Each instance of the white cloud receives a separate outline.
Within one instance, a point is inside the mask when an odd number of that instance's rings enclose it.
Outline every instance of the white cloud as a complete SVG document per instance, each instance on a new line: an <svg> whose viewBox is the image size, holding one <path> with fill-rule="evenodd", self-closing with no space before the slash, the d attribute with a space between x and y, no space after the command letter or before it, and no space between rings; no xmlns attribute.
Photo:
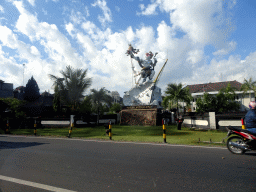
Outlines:
<svg viewBox="0 0 256 192"><path fill-rule="evenodd" d="M193 50L189 52L188 55L187 61L193 64L200 62L203 58L203 53L205 53L201 50Z"/></svg>
<svg viewBox="0 0 256 192"><path fill-rule="evenodd" d="M199 43L204 45L208 44L212 44L215 46L223 46L223 44L230 31L233 30L232 25L227 26L228 19L224 15L222 7L223 2L220 0L205 1L197 0L198 1L190 0L186 0L182 1L178 0L157 0L150 4L146 7L143 5L139 5L142 12L137 14L146 15L150 15L157 14L156 9L159 6L160 11L170 13L170 20L173 29L177 30L181 30L187 34L191 39L195 43Z"/></svg>
<svg viewBox="0 0 256 192"><path fill-rule="evenodd" d="M66 29L70 36L74 37L73 31L75 31L74 25L71 23L69 23L65 25L65 29Z"/></svg>
<svg viewBox="0 0 256 192"><path fill-rule="evenodd" d="M149 26L144 26L140 28L142 29L137 29L136 32L136 38L138 38L138 42L136 43L137 47L138 45L142 48L140 48L141 52L147 52L151 50L152 51L154 47L155 37L154 38L155 33L153 27Z"/></svg>
<svg viewBox="0 0 256 192"><path fill-rule="evenodd" d="M82 23L81 27L89 34L93 34L96 28L97 28L95 24L90 21L88 21L83 23Z"/></svg>
<svg viewBox="0 0 256 192"><path fill-rule="evenodd" d="M233 41L229 42L225 47L225 48L218 50L212 54L215 56L221 56L226 55L235 50L236 48L237 43Z"/></svg>
<svg viewBox="0 0 256 192"><path fill-rule="evenodd" d="M40 52L38 50L35 46L31 46L30 50L31 48L31 52L33 55L40 56Z"/></svg>
<svg viewBox="0 0 256 192"><path fill-rule="evenodd" d="M58 30L57 26L53 24L51 25L45 22L39 22L36 17L25 10L21 2L14 2L14 4L20 12L20 15L16 25L17 32L20 32L25 35L29 37L32 42L38 41L44 48L44 50L48 57L45 61L41 59L41 54L35 46L29 46L22 42L17 41L17 37L11 33L5 27L5 36L2 36L4 43L8 46L14 49L17 49L19 53L18 57L27 60L26 67L27 68L26 73L29 78L33 75L43 89L49 89L52 83L50 79L48 78L48 74L53 74L59 76L59 71L64 69L68 65L77 68L88 68L84 58L78 55L71 45L68 39ZM67 27L72 33L71 25Z"/></svg>
<svg viewBox="0 0 256 192"><path fill-rule="evenodd" d="M107 6L107 4L105 0L97 0L94 2L96 3L90 4L94 7L98 6L103 12L103 16L98 16L98 18L104 28L108 22L112 22L112 15L111 11Z"/></svg>
<svg viewBox="0 0 256 192"><path fill-rule="evenodd" d="M1 37L0 38L0 42L2 42L2 45L10 48L16 50L17 54L13 57L9 57L9 55L8 54L4 54L0 48L0 57L1 69L5 70L1 70L0 74L1 78L5 80L6 82L10 82L14 83L14 86L20 86L23 80L21 79L22 75L22 65L19 63L17 63L16 58L18 58L18 60L26 60L26 65L30 66L28 71L27 69L27 71L26 75L30 77L34 74L37 73L42 73L43 74L42 66L45 66L43 65L37 65L37 63L41 61L40 56L41 58L41 54L35 46L31 46L21 41L19 41L17 35L13 33L10 29L5 26L0 26L0 31L3 32ZM37 79L40 79L40 82L45 83L49 81L44 77L41 77L37 76ZM26 80L28 79L27 77Z"/></svg>
<svg viewBox="0 0 256 192"><path fill-rule="evenodd" d="M144 4L139 4L139 9L140 7L141 11L144 11L146 7L145 6Z"/></svg>
<svg viewBox="0 0 256 192"><path fill-rule="evenodd" d="M175 35L175 34L174 30L163 21L160 23L159 24L157 29L158 35L157 42L159 47L163 50L172 49L174 48L176 43L174 42L176 41L174 37Z"/></svg>
<svg viewBox="0 0 256 192"><path fill-rule="evenodd" d="M85 9L86 17L89 17L90 15L89 10L87 6L85 6Z"/></svg>
<svg viewBox="0 0 256 192"><path fill-rule="evenodd" d="M28 13L24 8L22 2L18 1L20 2L15 1L14 4L21 14L16 24L16 28L21 32L29 37L31 41L33 41L35 40L35 36L32 34L35 34L37 29L37 25L36 27L38 21L36 17L35 16Z"/></svg>
<svg viewBox="0 0 256 192"><path fill-rule="evenodd" d="M0 4L0 12L4 13L4 9Z"/></svg>
<svg viewBox="0 0 256 192"><path fill-rule="evenodd" d="M124 32L127 40L129 43L133 43L132 42L135 38L135 34L131 26L129 26L125 32Z"/></svg>
<svg viewBox="0 0 256 192"><path fill-rule="evenodd" d="M11 48L14 49L18 47L17 40L17 36L14 34L13 34L11 30L5 26L0 26L1 35L0 36L0 41L2 41L3 45Z"/></svg>
<svg viewBox="0 0 256 192"><path fill-rule="evenodd" d="M115 5L115 10L118 12L120 12L120 7L116 6Z"/></svg>
<svg viewBox="0 0 256 192"><path fill-rule="evenodd" d="M154 3L149 5L148 6L145 10L145 8L144 4L140 4L139 6L142 12L140 13L136 13L139 15L155 15L157 14L156 9L158 6L158 4Z"/></svg>
<svg viewBox="0 0 256 192"><path fill-rule="evenodd" d="M36 16L28 12L23 6L21 1L13 3L21 13L15 25L16 29L15 33L5 26L1 26L0 30L2 35L0 39L2 46L6 46L12 49L16 50L17 55L10 57L2 52L0 44L0 66L6 67L0 73L0 78L9 76L17 79L7 81L16 83L20 85L20 81L22 66L16 62L16 58L21 59L26 61L26 69L25 73L28 80L33 74L37 81L41 90L47 90L51 87L52 83L47 74L53 74L59 76L59 71L64 69L68 65L78 68L89 68L88 75L93 78L93 84L91 88L99 88L104 86L110 90L118 90L121 95L131 88L132 77L131 60L125 54L128 47L128 43L132 43L133 47L140 49L138 56L144 58L146 51L159 52L157 57L158 62L155 68L156 74L159 72L166 58L169 59L160 79L159 86L164 89L167 83L176 82L181 82L189 84L207 82L221 79L219 73L223 73L225 80L235 78L238 80L250 75L255 71L256 53L251 54L242 62L239 57L230 56L228 60L215 61L214 59L206 64L206 57L203 52L205 44L219 44L214 55L222 55L230 52L235 49L236 43L232 41L228 43L224 41L225 37L222 30L218 30L218 26L223 23L217 19L222 18L222 10L219 6L220 0L204 1L157 0L147 6L139 6L144 15L157 14L161 12L166 12L170 14L170 18L171 24L161 21L156 29L151 26L142 26L139 28L128 26L124 31L112 32L110 28L103 29L88 19L89 11L84 13L71 11L70 21L65 24L65 29L72 38L72 45L76 43L80 45L79 55L77 51L72 47L70 42L55 24L50 24L46 22L39 22ZM103 16L99 16L101 23L103 26L112 21L111 14L105 0L97 0L91 5L95 7L100 7L103 12ZM37 42L40 46L27 44L19 40L19 34L25 35L30 39L32 43ZM176 33L181 30L186 34L181 37L176 37ZM136 70L140 70L138 63L134 60L132 60Z"/></svg>
<svg viewBox="0 0 256 192"><path fill-rule="evenodd" d="M18 57L25 60L32 61L33 59L40 58L40 53L36 47L28 45L21 41L19 41L17 35L13 33L10 29L5 26L0 26L0 30L2 33L1 37L0 35L0 40L2 43L2 45L8 47L12 49L16 49L18 53L19 54L14 57Z"/></svg>
<svg viewBox="0 0 256 192"><path fill-rule="evenodd" d="M43 7L42 12L45 14L43 15L48 15L48 13Z"/></svg>
<svg viewBox="0 0 256 192"><path fill-rule="evenodd" d="M108 27L105 31L100 30L93 22L89 21L82 23L81 27L84 29L84 30L90 37L94 42L95 45L99 47L97 48L101 48L104 43L112 32L111 31Z"/></svg>
<svg viewBox="0 0 256 192"><path fill-rule="evenodd" d="M93 41L87 36L83 35L82 33L78 33L77 35L77 39L80 45L81 43L85 51L85 53L84 51L85 56L89 56L88 59L93 59L96 55L97 57L97 52L98 52L95 46L94 45Z"/></svg>
<svg viewBox="0 0 256 192"><path fill-rule="evenodd" d="M26 0L33 6L35 6L35 0Z"/></svg>
<svg viewBox="0 0 256 192"><path fill-rule="evenodd" d="M253 52L243 60L241 60L239 56L233 56L231 55L227 60L223 60L217 61L214 59L211 61L209 65L206 64L194 71L192 76L188 78L183 78L183 82L185 82L189 85L200 83L216 82L223 81L231 81L235 80L241 83L243 83L244 79L248 79L255 76L254 74L256 70L256 52Z"/></svg>
<svg viewBox="0 0 256 192"><path fill-rule="evenodd" d="M34 15L32 15L26 11L20 3L16 2L15 4L20 12L21 14L16 24L16 26L17 30L28 36L31 40L37 40L41 42L45 47L45 49L49 54L51 59L55 60L56 52L62 58L61 61L65 60L66 63L71 63L75 64L75 63L80 66L82 65L81 61L76 56L76 54L67 38L58 30L57 26L53 24L51 25L45 22L40 23Z"/></svg>
<svg viewBox="0 0 256 192"><path fill-rule="evenodd" d="M25 60L31 61L37 57L40 57L40 53L36 47L28 45L21 41L19 41L17 35L13 33L10 29L5 26L1 26L0 24L0 30L2 33L1 37L0 35L0 40L2 43L2 45L8 47L12 49L16 49L19 55L15 56Z"/></svg>
<svg viewBox="0 0 256 192"><path fill-rule="evenodd" d="M5 82L10 83L8 82L17 83L22 82L22 79L19 77L22 77L21 68L21 66L17 64L15 59L13 57L9 57L6 53L3 52L2 47L0 44L0 66L1 70L0 75L0 79L4 80Z"/></svg>
<svg viewBox="0 0 256 192"><path fill-rule="evenodd" d="M70 18L72 22L76 24L80 24L84 21L86 20L82 13L78 11L74 10L72 10L71 13Z"/></svg>

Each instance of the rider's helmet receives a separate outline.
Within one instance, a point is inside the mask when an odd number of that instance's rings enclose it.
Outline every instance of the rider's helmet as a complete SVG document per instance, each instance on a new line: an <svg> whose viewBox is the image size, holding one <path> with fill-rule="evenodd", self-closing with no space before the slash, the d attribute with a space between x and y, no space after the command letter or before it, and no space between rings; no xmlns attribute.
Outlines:
<svg viewBox="0 0 256 192"><path fill-rule="evenodd" d="M256 104L255 101L251 101L249 104L249 108L251 109L255 109L256 108Z"/></svg>

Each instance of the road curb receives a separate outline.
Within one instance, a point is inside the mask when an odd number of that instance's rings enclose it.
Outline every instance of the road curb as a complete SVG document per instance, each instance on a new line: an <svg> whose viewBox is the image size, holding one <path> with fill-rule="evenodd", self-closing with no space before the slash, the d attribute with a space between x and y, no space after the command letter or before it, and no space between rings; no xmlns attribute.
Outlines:
<svg viewBox="0 0 256 192"><path fill-rule="evenodd" d="M19 137L32 138L49 139L54 140L54 139L71 141L75 141L92 142L103 142L114 143L131 144L148 145L165 146L176 147L180 147L199 148L204 148L221 149L225 149L226 151L226 147L218 146L205 146L193 145L175 144L163 143L145 142L141 142L123 141L108 140L100 139L94 139L76 138L57 137L51 136L41 136L23 135L15 135L1 134L0 137L3 135L7 137Z"/></svg>

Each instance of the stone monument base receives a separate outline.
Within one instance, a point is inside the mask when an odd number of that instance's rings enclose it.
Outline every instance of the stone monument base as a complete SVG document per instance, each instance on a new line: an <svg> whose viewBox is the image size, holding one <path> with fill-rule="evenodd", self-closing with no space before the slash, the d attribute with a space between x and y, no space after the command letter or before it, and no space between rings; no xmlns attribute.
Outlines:
<svg viewBox="0 0 256 192"><path fill-rule="evenodd" d="M158 125L161 120L158 119L158 112L159 110L156 105L144 105L140 106L124 106L120 113L120 124L123 125L143 125L154 126Z"/></svg>

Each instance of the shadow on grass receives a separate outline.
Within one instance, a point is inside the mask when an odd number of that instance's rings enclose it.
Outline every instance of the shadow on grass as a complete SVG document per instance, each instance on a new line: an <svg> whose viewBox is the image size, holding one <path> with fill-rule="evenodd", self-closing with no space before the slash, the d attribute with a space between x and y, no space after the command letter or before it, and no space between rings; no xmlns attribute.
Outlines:
<svg viewBox="0 0 256 192"><path fill-rule="evenodd" d="M163 135L163 131L162 126L125 126L113 125L112 128L112 135L115 136L137 136L154 137L158 137ZM106 134L106 129L102 126L97 126L93 127L74 127L72 130L71 137L89 138L102 137L108 137ZM67 127L63 128L59 128L53 127L55 128L49 128L37 129L37 135L46 136L64 136L64 137L68 136L69 132L69 128ZM187 136L192 135L195 133L192 131L184 128L180 130L177 130L177 126L169 126L165 127L167 128L166 132L167 136ZM34 133L34 129L21 129L19 130L13 130L13 134L28 135L33 135Z"/></svg>
<svg viewBox="0 0 256 192"><path fill-rule="evenodd" d="M7 149L22 148L36 146L46 144L46 143L30 142L12 142L0 141L0 149Z"/></svg>
<svg viewBox="0 0 256 192"><path fill-rule="evenodd" d="M126 127L119 127L121 128L116 127L113 131L115 133L120 136L132 135L135 136L156 136L163 135L163 131L162 126L151 127L135 126L134 127L130 127L128 130ZM181 130L177 130L177 128L171 127L167 127L166 132L167 135L174 135L178 136L189 135L193 133L185 130L183 131Z"/></svg>

